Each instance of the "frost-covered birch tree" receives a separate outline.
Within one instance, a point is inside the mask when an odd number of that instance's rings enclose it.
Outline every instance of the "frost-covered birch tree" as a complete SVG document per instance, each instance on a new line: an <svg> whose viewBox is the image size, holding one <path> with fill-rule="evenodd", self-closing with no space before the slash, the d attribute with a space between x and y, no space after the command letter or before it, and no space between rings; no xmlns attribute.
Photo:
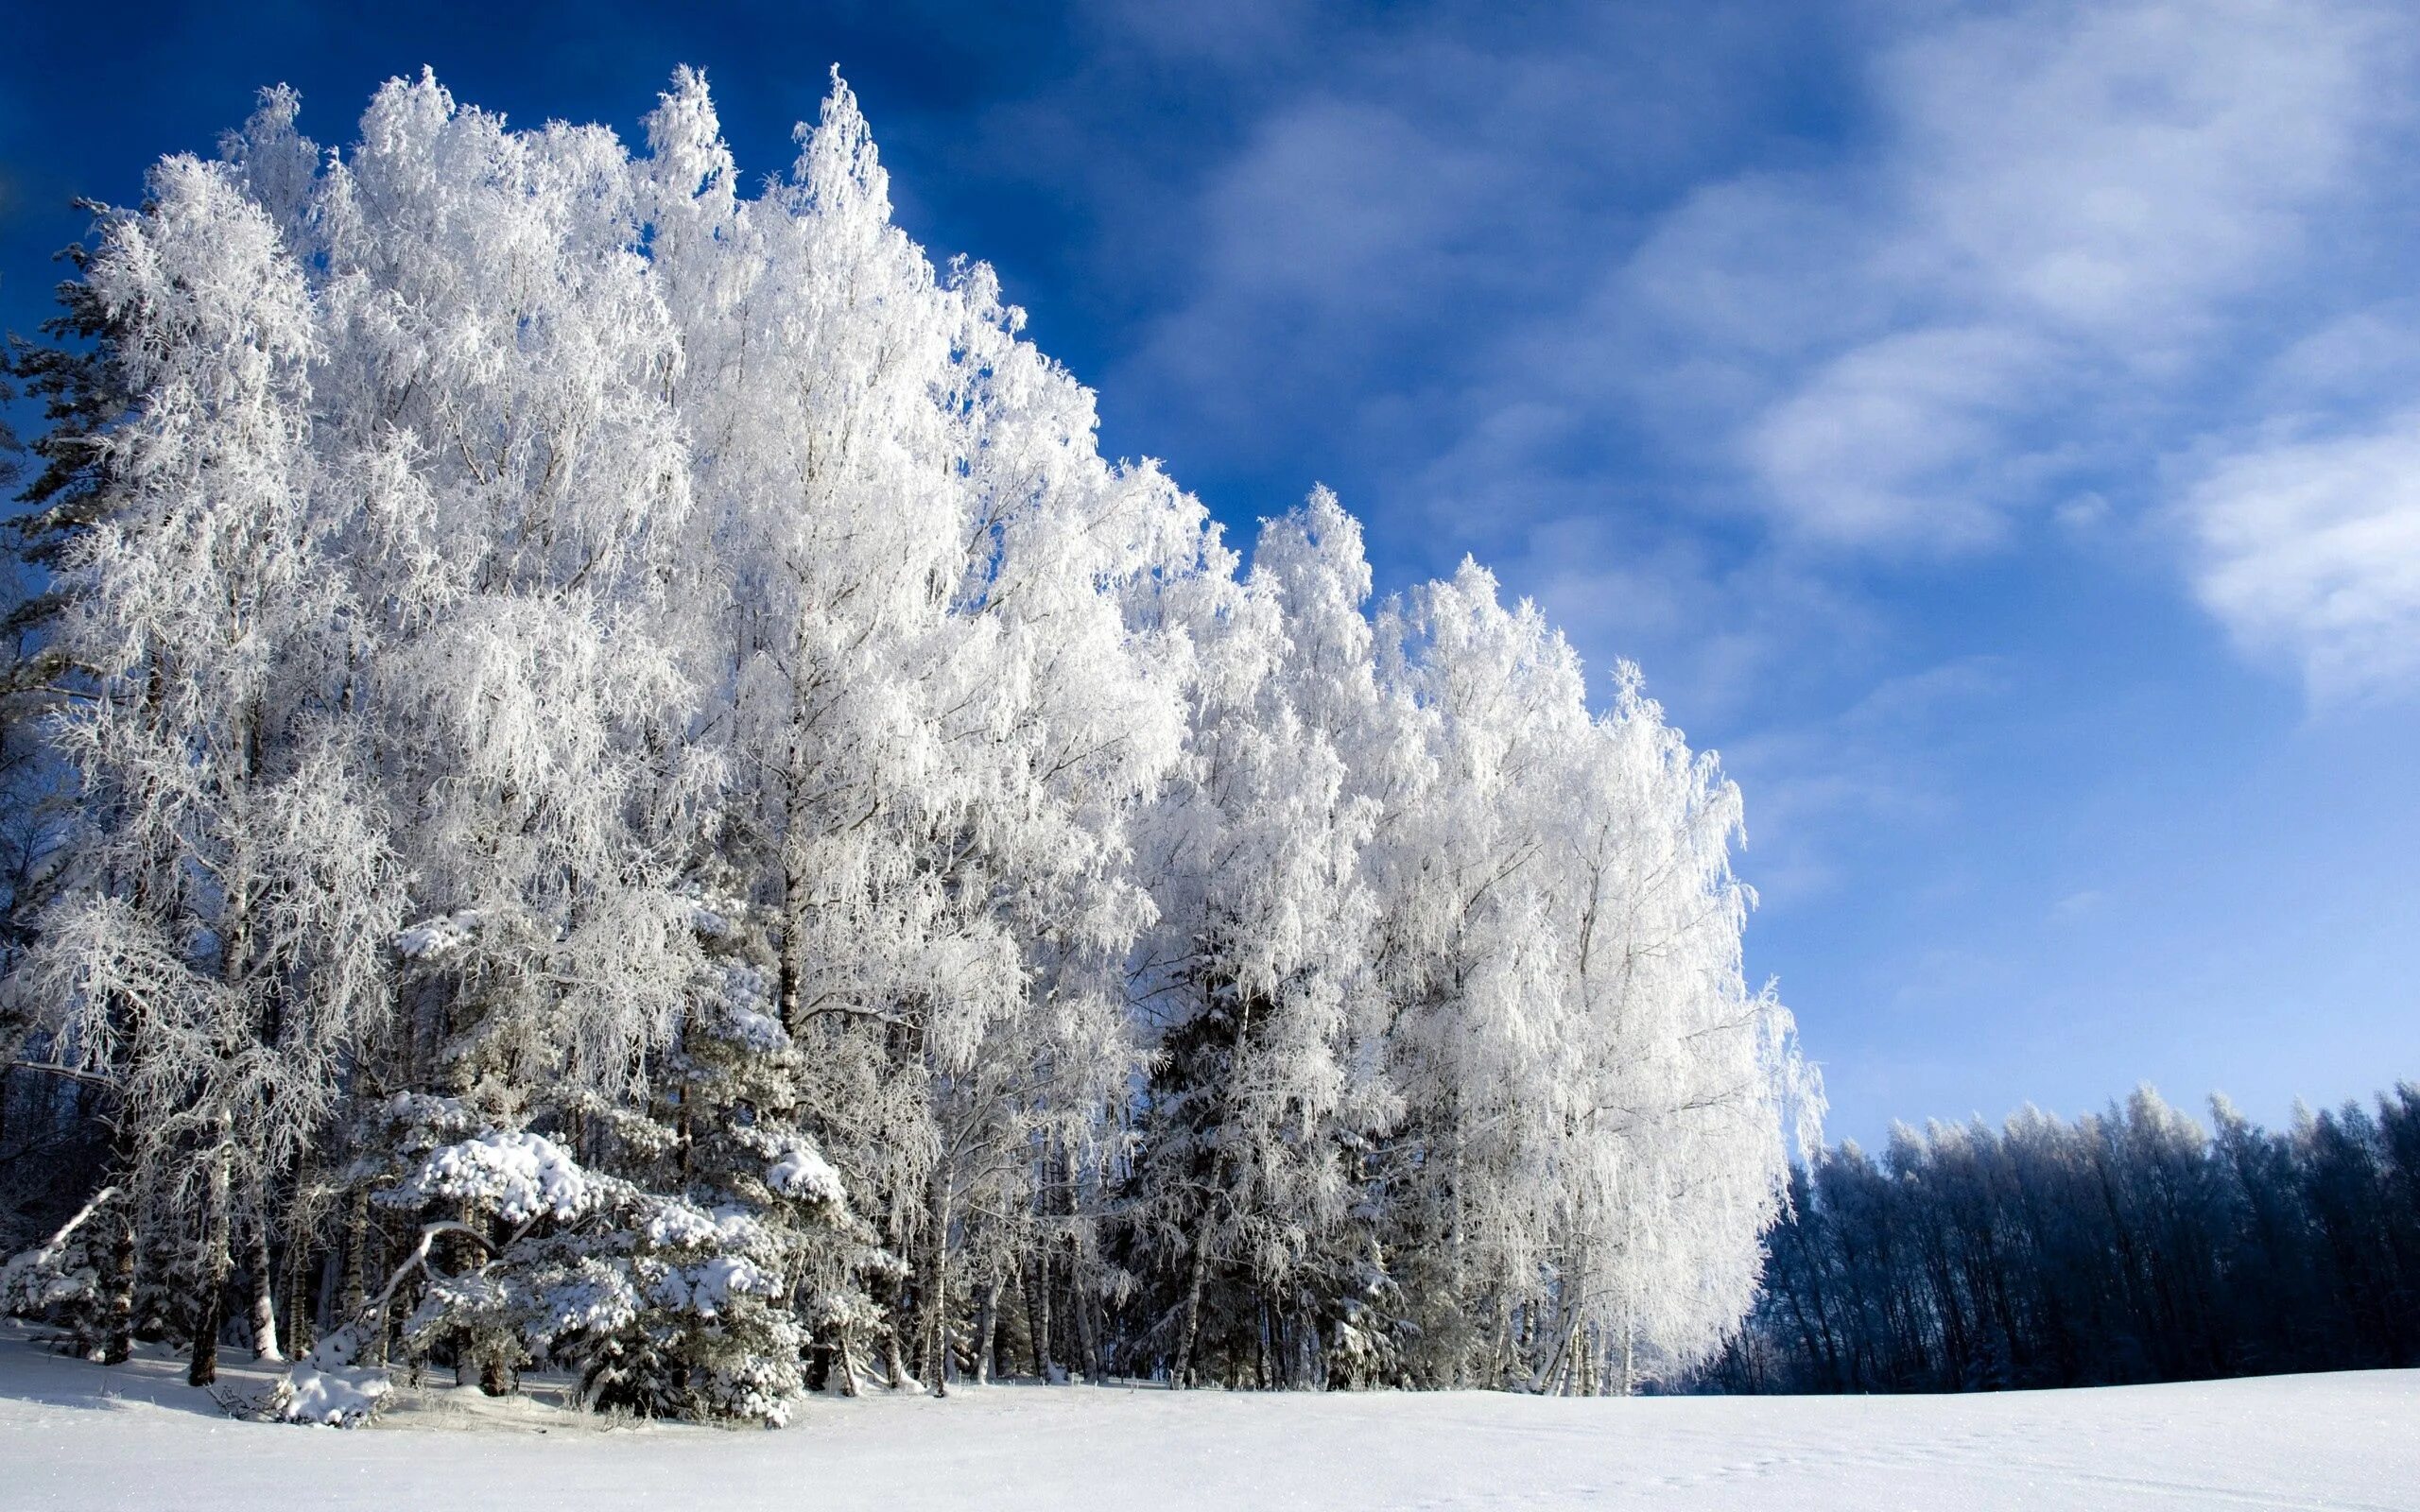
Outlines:
<svg viewBox="0 0 2420 1512"><path fill-rule="evenodd" d="M165 1202L194 1245L193 1380L213 1380L221 1301L239 1224L266 1254L273 1188L333 1113L348 1058L388 1006L381 960L401 891L358 728L343 710L343 640L354 612L329 554L330 523L310 443L314 311L305 281L265 215L224 167L180 157L155 171L146 210L112 222L89 280L116 327L114 354L137 406L108 438L109 466L124 489L114 512L77 542L61 576L74 606L58 632L66 656L94 674L94 692L58 718L55 737L83 782L88 830L77 856L78 886L57 908L31 963L34 989L68 1009L61 1047L113 1079L135 1193ZM253 1321L257 1352L279 1352L266 1291Z"/></svg>
<svg viewBox="0 0 2420 1512"><path fill-rule="evenodd" d="M1134 997L1155 1038L1154 1074L1144 1100L1132 1216L1143 1251L1176 1282L1165 1320L1170 1373L1188 1384L1195 1375L1207 1299L1214 1331L1281 1337L1274 1373L1288 1383L1324 1376L1315 1364L1330 1262L1352 1194L1351 1140L1363 1127L1369 1061L1355 1038L1372 985L1364 953L1372 909L1359 857L1376 818L1375 800L1357 791L1340 742L1338 682L1368 663L1358 600L1367 585L1321 582L1322 548L1350 550L1349 523L1324 491L1304 509L1265 525L1253 572L1239 584L1221 575L1190 598L1195 653L1186 756L1154 812L1140 859L1159 903L1159 918L1132 967Z"/></svg>
<svg viewBox="0 0 2420 1512"><path fill-rule="evenodd" d="M231 1299L248 1291L259 1354L320 1338L277 1410L337 1418L372 1410L377 1363L411 1354L506 1391L522 1368L569 1370L592 1403L780 1421L802 1389L935 1389L1000 1373L1614 1390L1703 1356L1737 1324L1784 1186L1779 1140L1796 1062L1780 1005L1741 980L1738 796L1622 674L1596 713L1570 646L1476 565L1372 611L1360 526L1325 490L1261 529L1248 568L1158 466L1104 457L1091 392L1033 347L989 267L932 261L893 220L887 176L855 96L838 81L786 176L745 193L702 77L683 69L647 119L640 153L599 127L514 128L422 77L388 83L341 149L301 136L296 95L272 90L215 162L166 160L142 210L106 216L69 323L102 342L25 359L61 408L38 539L57 573L30 657L66 706L46 730L78 792L38 938L10 981L56 1070L109 1088L111 1194L10 1274L27 1307L179 1339L206 1379ZM106 1279L76 1258L115 1232Z"/></svg>

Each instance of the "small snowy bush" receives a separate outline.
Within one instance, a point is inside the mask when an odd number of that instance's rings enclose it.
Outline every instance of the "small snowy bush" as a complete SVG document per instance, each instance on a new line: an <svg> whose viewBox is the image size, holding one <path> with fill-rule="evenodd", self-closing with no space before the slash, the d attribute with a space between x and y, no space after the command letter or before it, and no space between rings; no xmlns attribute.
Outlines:
<svg viewBox="0 0 2420 1512"><path fill-rule="evenodd" d="M89 1220L119 1195L113 1187L99 1193L44 1243L9 1259L0 1268L0 1313L64 1326L80 1347L91 1347L101 1335L100 1315L104 1309L99 1272L107 1260L102 1251L102 1233L107 1228Z"/></svg>
<svg viewBox="0 0 2420 1512"><path fill-rule="evenodd" d="M386 1370L357 1366L366 1330L357 1322L327 1334L302 1360L296 1362L274 1389L267 1405L268 1415L294 1423L344 1427L355 1426L375 1417L392 1389Z"/></svg>
<svg viewBox="0 0 2420 1512"><path fill-rule="evenodd" d="M492 1131L436 1149L381 1201L394 1207L467 1212L495 1239L484 1259L458 1273L435 1268L406 1332L414 1350L509 1366L533 1363L574 1371L584 1405L657 1416L785 1422L805 1385L801 1366L807 1336L790 1302L802 1268L797 1234L734 1201L712 1208L583 1170L552 1138L525 1131ZM811 1146L795 1141L785 1146L781 1190L838 1219L846 1200L838 1177ZM296 1373L293 1412L346 1411L343 1384Z"/></svg>

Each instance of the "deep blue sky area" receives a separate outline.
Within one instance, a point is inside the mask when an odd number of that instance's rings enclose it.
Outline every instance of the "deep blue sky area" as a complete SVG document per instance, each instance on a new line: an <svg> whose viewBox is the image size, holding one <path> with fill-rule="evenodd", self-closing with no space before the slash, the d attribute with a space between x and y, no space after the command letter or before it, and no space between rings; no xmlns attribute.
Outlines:
<svg viewBox="0 0 2420 1512"><path fill-rule="evenodd" d="M380 80L429 65L458 98L522 123L600 120L631 137L676 62L704 68L744 171L783 173L837 61L873 120L904 225L934 253L992 260L1039 344L1099 391L1105 451L1158 456L1238 533L1324 480L1363 518L1383 593L1476 556L1564 624L1594 670L1628 656L1696 744L1720 749L1749 800L1750 973L1775 977L1830 1085L1833 1131L1874 1143L1892 1121L2092 1109L2146 1078L2181 1102L2221 1089L2268 1122L2420 1074L2420 18L2406 6L2242 0L1320 7L1241 0L1221 5L574 7L58 6L13 5L0 63L0 323L25 331L42 319L77 196L130 203L160 153L209 150L267 83L298 87L307 132L338 146Z"/></svg>

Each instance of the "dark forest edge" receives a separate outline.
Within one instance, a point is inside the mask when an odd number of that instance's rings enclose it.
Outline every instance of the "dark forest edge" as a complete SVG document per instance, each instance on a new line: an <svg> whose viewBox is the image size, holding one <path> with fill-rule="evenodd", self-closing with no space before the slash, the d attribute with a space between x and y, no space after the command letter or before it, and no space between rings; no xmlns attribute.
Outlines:
<svg viewBox="0 0 2420 1512"><path fill-rule="evenodd" d="M2314 1113L2299 1108L2287 1129L2263 1129L2214 1096L2208 1130L2147 1087L2102 1113L2067 1122L2027 1108L1996 1130L1982 1123L1895 1128L1879 1159L1846 1142L1792 1173L1792 1207L1770 1234L1763 1293L1741 1332L1699 1382L1703 1389L1742 1392L1934 1392L2120 1384L2420 1365L2420 1087L2405 1081L2374 1104Z"/></svg>

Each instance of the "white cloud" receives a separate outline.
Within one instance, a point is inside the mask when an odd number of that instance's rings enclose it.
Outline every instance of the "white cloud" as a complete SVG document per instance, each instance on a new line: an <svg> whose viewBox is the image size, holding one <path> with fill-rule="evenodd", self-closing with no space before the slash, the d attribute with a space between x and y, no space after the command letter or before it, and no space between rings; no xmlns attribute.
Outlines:
<svg viewBox="0 0 2420 1512"><path fill-rule="evenodd" d="M2247 650L2257 656L2288 659L2298 665L2314 696L2324 700L2355 699L2399 692L2420 679L2420 412L2412 412L2376 433L2256 448L2226 457L2210 469L2187 494L2183 507L2196 550L2195 586L2202 600Z"/></svg>
<svg viewBox="0 0 2420 1512"><path fill-rule="evenodd" d="M1572 615L1597 656L1711 635L1696 678L1734 705L1806 640L1768 603L1889 593L2040 530L2066 550L2104 554L2136 539L2184 456L2225 435L2242 468L2210 472L2190 507L2196 588L2244 646L2341 689L2387 677L2392 570L2342 559L2349 508L2254 507L2236 486L2286 420L2311 435L2420 399L2420 311L2398 304L2420 16L2399 0L2050 0L1861 6L1530 9L1512 27L1472 7L1403 8L1373 19L1258 2L1211 25L1155 9L1104 12L1162 64L1175 57L1250 100L1179 184L1135 177L1105 220L1104 274L1137 280L1141 339L1095 375L1127 410L1218 438L1202 448L1240 473L1311 455L1381 527L1373 540L1439 570L1472 549Z"/></svg>
<svg viewBox="0 0 2420 1512"><path fill-rule="evenodd" d="M1908 224L1883 253L1884 264L2072 331L2160 341L2208 318L2208 301L2254 285L2304 237L2306 211L2345 183L2361 131L2382 105L2378 66L2385 11L2359 6L2243 0L2037 6L1962 22L1912 38L1886 55L1877 72L1898 140L1888 166Z"/></svg>
<svg viewBox="0 0 2420 1512"><path fill-rule="evenodd" d="M2100 890L2087 888L2068 893L2056 900L2049 909L2049 918L2056 922L2072 921L2099 912L2106 902L2106 895Z"/></svg>
<svg viewBox="0 0 2420 1512"><path fill-rule="evenodd" d="M1950 549L1989 542L2000 534L2002 497L1995 480L2023 470L2000 446L2000 427L2056 357L2022 332L1986 326L1927 328L1866 343L1813 371L1799 388L1752 421L1743 442L1747 462L1774 498L1787 503L1793 526L1813 539L1856 543L1917 539Z"/></svg>
<svg viewBox="0 0 2420 1512"><path fill-rule="evenodd" d="M2371 146L2400 112L2410 47L2381 9L2237 2L2036 6L1928 26L1885 48L1871 70L1877 143L1823 171L1756 175L1698 194L1645 243L1606 302L1650 313L1697 404L1668 406L1669 428L1729 427L1737 464L1786 537L1900 551L1959 551L1995 542L2016 512L2066 495L2063 473L2146 466L2144 423L2220 361L2240 360L2238 328L2268 318L2275 286L2305 276L2316 221L2361 196ZM1713 360L1735 370L1728 387L1702 381Z"/></svg>
<svg viewBox="0 0 2420 1512"><path fill-rule="evenodd" d="M1705 173L1742 112L1771 108L1743 83L1741 58L1783 47L1801 23L1746 25L1726 7L1679 0L1659 7L1542 7L1511 26L1494 7L1405 6L1319 31L1299 52L1261 60L1237 87L1258 97L1229 148L1176 194L1148 180L1125 186L1121 198L1165 213L1109 216L1114 278L1147 266L1156 290L1137 341L1098 379L1131 404L1215 433L1220 456L1253 466L1277 457L1372 458L1393 507L1419 513L1442 498L1424 486L1442 461L1504 413L1544 404L1559 415L1557 432L1593 428L1606 418L1595 397L1572 406L1558 389L1589 375L1533 371L1501 382L1518 346L1570 323L1602 271L1634 246L1645 214ZM1529 440L1490 442L1482 450L1526 462L1530 444L1556 439L1533 430ZM1580 353L1582 369L1603 369L1609 353Z"/></svg>

